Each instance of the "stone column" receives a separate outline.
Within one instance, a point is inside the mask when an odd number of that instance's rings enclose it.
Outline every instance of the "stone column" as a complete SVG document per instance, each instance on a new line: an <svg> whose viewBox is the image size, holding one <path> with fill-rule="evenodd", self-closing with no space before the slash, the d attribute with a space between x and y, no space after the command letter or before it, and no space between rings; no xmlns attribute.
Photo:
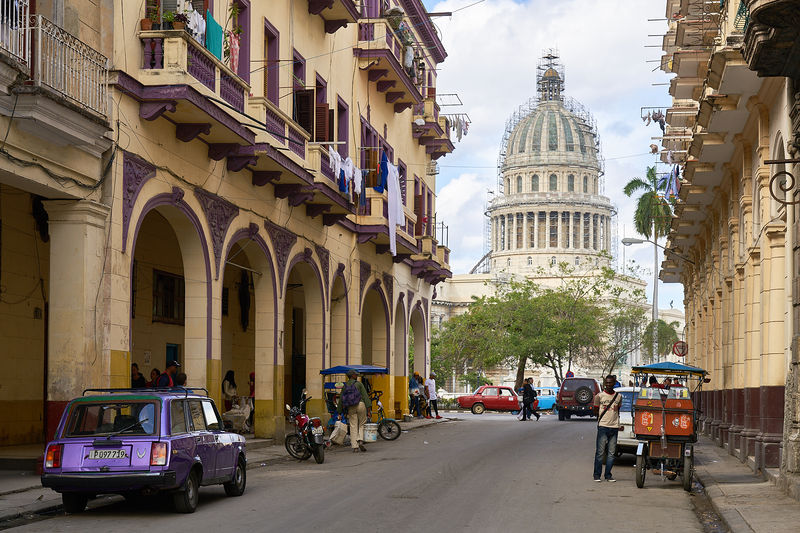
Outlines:
<svg viewBox="0 0 800 533"><path fill-rule="evenodd" d="M64 408L69 400L80 395L86 387L110 387L112 377L125 377L124 382L129 383L130 369L130 352L119 352L112 358L108 350L104 349L104 324L107 317L104 308L103 290L107 288L108 279L103 276L103 267L106 254L105 228L110 210L107 206L90 201L52 200L44 202L49 218L50 250L50 270L48 324L46 423L48 437L52 437Z"/></svg>
<svg viewBox="0 0 800 533"><path fill-rule="evenodd" d="M744 404L745 408L745 427L741 434L744 441L741 452L741 460L746 461L747 457L755 454L755 438L760 430L759 416L760 412L760 359L761 341L760 337L761 317L760 294L760 282L757 271L760 265L760 255L757 247L749 250L750 256L745 266L746 300L745 304L746 314L745 390Z"/></svg>

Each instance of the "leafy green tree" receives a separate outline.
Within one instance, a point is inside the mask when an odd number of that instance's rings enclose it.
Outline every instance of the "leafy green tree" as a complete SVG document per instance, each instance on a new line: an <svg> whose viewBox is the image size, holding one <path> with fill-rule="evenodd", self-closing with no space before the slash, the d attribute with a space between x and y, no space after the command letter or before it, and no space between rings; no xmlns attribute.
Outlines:
<svg viewBox="0 0 800 533"><path fill-rule="evenodd" d="M668 323L663 320L659 319L657 329L657 338L658 354L653 355L653 348L654 344L653 339L653 323L651 320L645 328L642 337L642 344L645 357L648 362L655 362L660 356L669 354L672 347L679 339L678 332L679 323L676 321Z"/></svg>
<svg viewBox="0 0 800 533"><path fill-rule="evenodd" d="M634 217L634 227L637 232L649 239L652 235L653 240L667 235L669 231L672 213L671 204L662 196L667 184L659 186L655 166L647 168L646 179L634 178L627 183L622 191L629 197L638 191L643 191L637 201Z"/></svg>

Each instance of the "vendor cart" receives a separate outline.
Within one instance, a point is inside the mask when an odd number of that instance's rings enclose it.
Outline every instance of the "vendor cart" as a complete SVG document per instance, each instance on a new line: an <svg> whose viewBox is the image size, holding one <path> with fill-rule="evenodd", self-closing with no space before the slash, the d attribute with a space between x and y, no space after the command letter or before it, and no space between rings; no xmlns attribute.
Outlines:
<svg viewBox="0 0 800 533"><path fill-rule="evenodd" d="M698 413L692 395L700 390L703 383L708 382L706 370L676 363L666 362L634 367L631 369L635 387L641 387L636 394L633 404L634 431L639 442L636 454L635 479L637 487L643 488L648 470L664 479L674 480L680 475L684 490L691 491L694 468L693 444L697 441L697 427ZM647 379L651 375L662 382L648 387ZM666 378L671 378L672 384L667 388L662 384Z"/></svg>

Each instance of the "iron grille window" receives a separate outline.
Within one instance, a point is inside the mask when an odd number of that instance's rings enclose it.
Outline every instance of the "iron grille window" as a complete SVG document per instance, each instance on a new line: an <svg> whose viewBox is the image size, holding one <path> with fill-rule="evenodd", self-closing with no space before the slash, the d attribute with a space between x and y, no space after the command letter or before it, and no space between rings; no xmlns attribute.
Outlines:
<svg viewBox="0 0 800 533"><path fill-rule="evenodd" d="M181 276L153 269L153 311L152 322L164 322L184 325L184 278Z"/></svg>

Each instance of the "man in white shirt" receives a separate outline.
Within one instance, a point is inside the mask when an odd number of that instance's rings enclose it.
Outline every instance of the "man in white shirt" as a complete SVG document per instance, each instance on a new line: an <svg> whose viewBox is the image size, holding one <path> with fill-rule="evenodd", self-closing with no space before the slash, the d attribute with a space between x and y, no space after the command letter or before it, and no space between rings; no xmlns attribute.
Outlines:
<svg viewBox="0 0 800 533"><path fill-rule="evenodd" d="M437 402L438 398L436 392L435 373L431 371L429 379L425 380L425 384L426 390L428 394L429 409L432 409L436 416L434 417L437 419L443 418L439 415ZM432 418L430 414L425 418Z"/></svg>

